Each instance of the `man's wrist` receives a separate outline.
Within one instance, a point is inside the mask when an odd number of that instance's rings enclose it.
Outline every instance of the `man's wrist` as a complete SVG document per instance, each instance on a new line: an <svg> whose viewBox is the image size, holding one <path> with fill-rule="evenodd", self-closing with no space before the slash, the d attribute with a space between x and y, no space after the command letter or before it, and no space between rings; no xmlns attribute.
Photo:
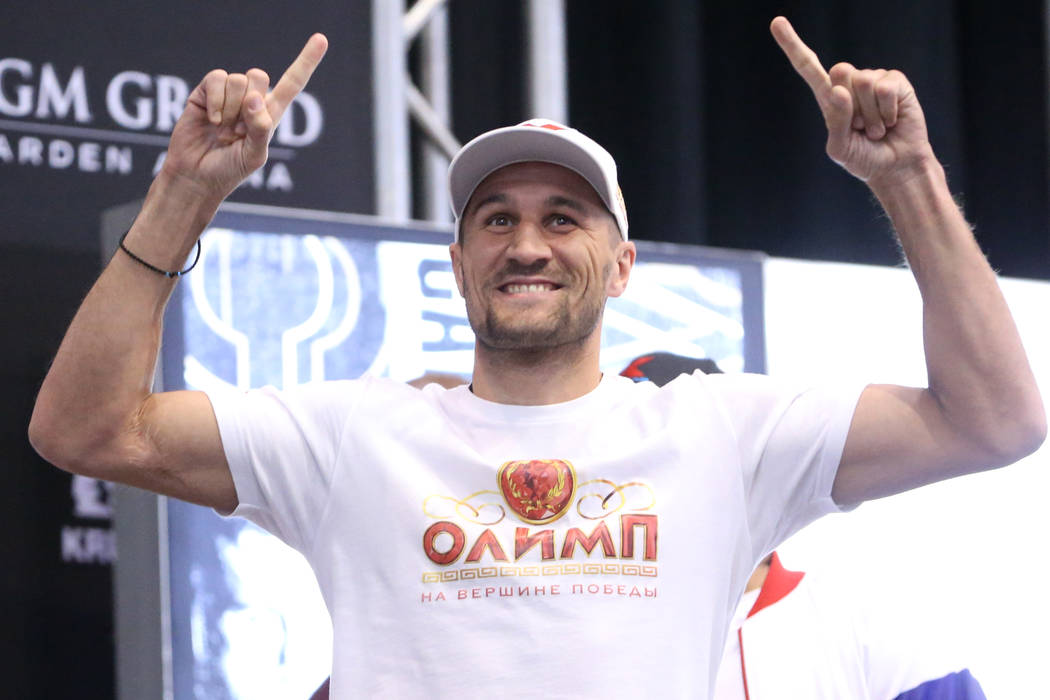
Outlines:
<svg viewBox="0 0 1050 700"><path fill-rule="evenodd" d="M126 238L127 244L140 255L157 266L172 270L180 269L190 251L213 217L222 199L214 197L197 184L161 171L153 181L139 213Z"/></svg>
<svg viewBox="0 0 1050 700"><path fill-rule="evenodd" d="M973 234L949 188L943 166L932 157L893 177L873 184L871 188L890 219L912 269L919 276L919 269L929 269L954 258L951 251L976 250Z"/></svg>
<svg viewBox="0 0 1050 700"><path fill-rule="evenodd" d="M226 196L215 193L212 189L201 183L184 175L173 173L162 167L151 184L147 197L147 202L151 199L160 199L171 207L207 224Z"/></svg>
<svg viewBox="0 0 1050 700"><path fill-rule="evenodd" d="M943 188L946 193L948 191L946 175L943 167L937 159L932 150L928 148L925 153L910 160L907 164L868 180L868 186L879 200L888 208L891 202L918 195L923 196L928 195L931 191Z"/></svg>

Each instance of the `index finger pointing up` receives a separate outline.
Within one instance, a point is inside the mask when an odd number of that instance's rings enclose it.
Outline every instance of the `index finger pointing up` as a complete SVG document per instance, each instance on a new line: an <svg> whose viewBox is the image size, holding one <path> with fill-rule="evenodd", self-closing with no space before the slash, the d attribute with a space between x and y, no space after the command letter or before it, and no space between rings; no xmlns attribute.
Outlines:
<svg viewBox="0 0 1050 700"><path fill-rule="evenodd" d="M822 110L826 110L832 86L829 76L823 67L815 52L802 41L788 20L783 17L777 17L772 21L770 28L772 35L797 72L810 87Z"/></svg>
<svg viewBox="0 0 1050 700"><path fill-rule="evenodd" d="M322 34L318 33L311 36L300 53L281 77L270 93L266 98L267 107L274 122L278 121L294 98L304 89L313 73L323 58L328 47L327 38Z"/></svg>

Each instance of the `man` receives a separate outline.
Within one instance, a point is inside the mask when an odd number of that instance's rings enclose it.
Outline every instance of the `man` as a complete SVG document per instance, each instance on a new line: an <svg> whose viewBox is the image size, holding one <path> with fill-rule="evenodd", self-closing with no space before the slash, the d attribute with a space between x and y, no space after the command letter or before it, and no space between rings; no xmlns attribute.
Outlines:
<svg viewBox="0 0 1050 700"><path fill-rule="evenodd" d="M597 360L604 299L624 292L635 257L611 156L580 133L543 121L488 133L466 146L449 169L457 236L449 251L477 342L471 386L418 389L374 378L236 395L149 392L163 309L173 283L156 269L176 272L225 195L264 160L274 124L322 58L327 42L316 34L269 95L266 74L210 72L192 94L172 136L169 154L125 240L127 252L117 252L75 317L41 389L30 428L31 441L46 459L71 471L123 482L251 518L306 554L316 573L334 624L333 696L708 696L730 616L754 565L780 541L822 512L968 472L1008 464L1038 447L1046 431L1042 404L1008 309L932 154L919 105L903 74L837 65L828 73L782 17L772 23L774 37L815 94L829 128L828 154L869 185L891 215L923 293L929 389L870 385L862 391L790 389L761 376L687 377L661 388L601 374Z"/></svg>

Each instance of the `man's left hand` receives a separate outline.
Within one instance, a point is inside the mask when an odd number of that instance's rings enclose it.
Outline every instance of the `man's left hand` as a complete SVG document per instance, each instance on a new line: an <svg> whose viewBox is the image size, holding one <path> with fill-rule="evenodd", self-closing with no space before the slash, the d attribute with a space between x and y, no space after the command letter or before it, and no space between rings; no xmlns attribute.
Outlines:
<svg viewBox="0 0 1050 700"><path fill-rule="evenodd" d="M875 188L881 183L919 170L926 160L934 157L928 140L925 119L914 89L904 74L896 70L861 70L848 63L838 63L827 72L815 52L804 44L786 18L776 17L769 26L773 36L797 72L808 84L823 114L828 131L827 154L850 173Z"/></svg>

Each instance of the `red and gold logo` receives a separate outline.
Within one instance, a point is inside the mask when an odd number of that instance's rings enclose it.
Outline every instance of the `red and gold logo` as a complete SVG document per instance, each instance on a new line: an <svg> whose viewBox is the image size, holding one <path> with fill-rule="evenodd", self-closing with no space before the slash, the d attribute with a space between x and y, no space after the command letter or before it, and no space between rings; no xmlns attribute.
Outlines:
<svg viewBox="0 0 1050 700"><path fill-rule="evenodd" d="M564 514L573 500L576 488L576 476L574 468L568 461L556 459L538 460L540 459L511 461L502 465L497 476L501 493L508 506L521 520L533 524L543 524L555 520Z"/></svg>

